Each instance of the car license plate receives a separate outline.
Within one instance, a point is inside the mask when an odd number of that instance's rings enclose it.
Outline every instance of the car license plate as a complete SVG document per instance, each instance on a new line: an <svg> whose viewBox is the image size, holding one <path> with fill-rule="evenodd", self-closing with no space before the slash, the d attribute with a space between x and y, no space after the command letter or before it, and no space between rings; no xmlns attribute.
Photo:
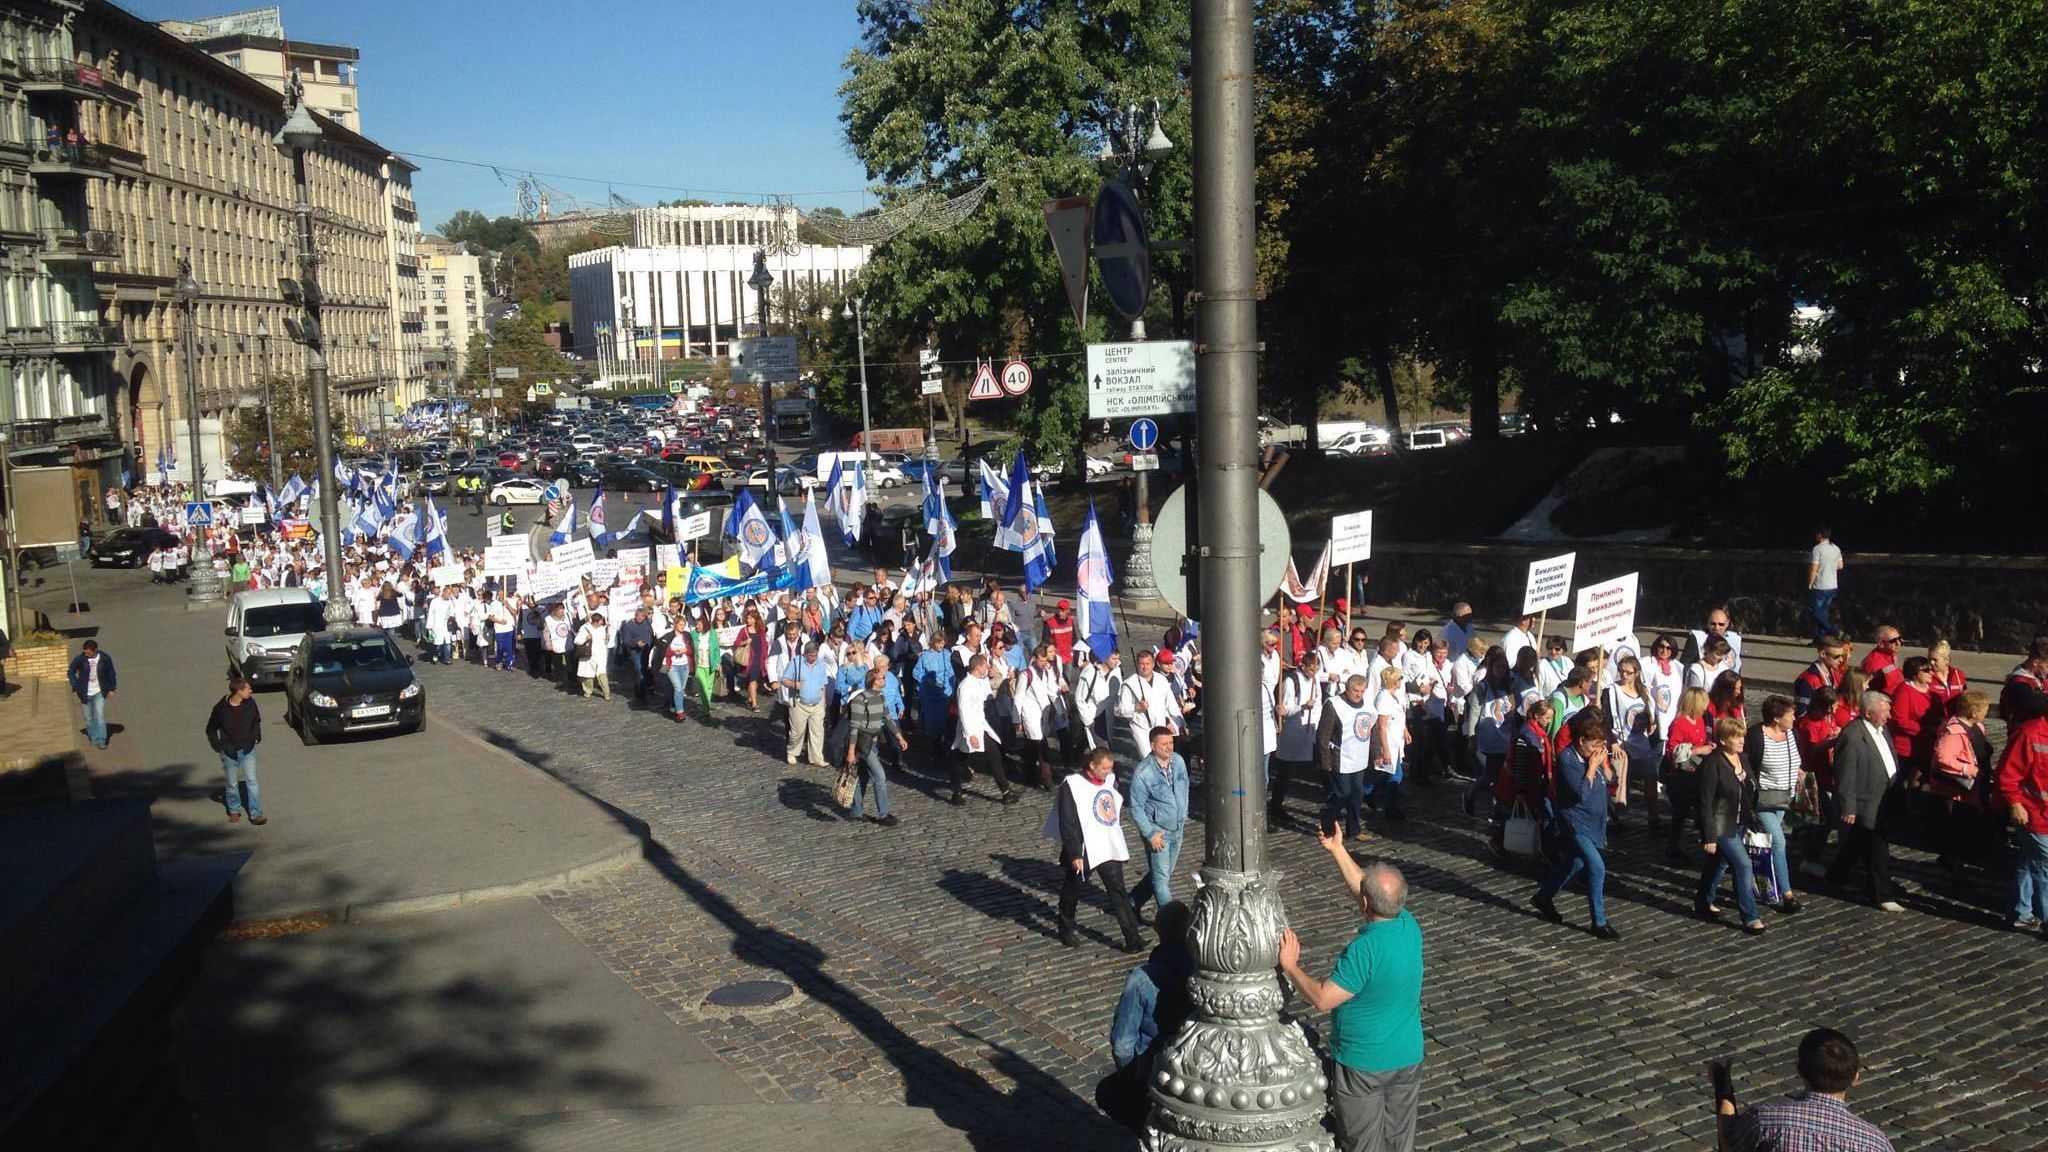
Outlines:
<svg viewBox="0 0 2048 1152"><path fill-rule="evenodd" d="M350 712L350 717L356 719L362 719L380 717L388 715L390 711L389 705L374 705L353 708Z"/></svg>

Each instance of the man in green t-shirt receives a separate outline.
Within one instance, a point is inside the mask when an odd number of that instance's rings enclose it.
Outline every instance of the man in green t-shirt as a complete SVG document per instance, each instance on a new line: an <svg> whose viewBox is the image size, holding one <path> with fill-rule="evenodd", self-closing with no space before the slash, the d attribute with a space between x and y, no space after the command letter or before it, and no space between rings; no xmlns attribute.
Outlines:
<svg viewBox="0 0 2048 1152"><path fill-rule="evenodd" d="M1329 1092L1342 1152L1413 1152L1423 1052L1420 1012L1423 979L1422 936L1415 918L1404 908L1408 887L1399 869L1382 862L1362 868L1345 849L1340 836L1325 836L1318 830L1317 841L1336 860L1349 895L1357 901L1366 921L1340 956L1328 981L1318 981L1300 968L1300 941L1291 928L1283 931L1278 962L1308 1003L1331 1014L1331 1054L1336 1067Z"/></svg>

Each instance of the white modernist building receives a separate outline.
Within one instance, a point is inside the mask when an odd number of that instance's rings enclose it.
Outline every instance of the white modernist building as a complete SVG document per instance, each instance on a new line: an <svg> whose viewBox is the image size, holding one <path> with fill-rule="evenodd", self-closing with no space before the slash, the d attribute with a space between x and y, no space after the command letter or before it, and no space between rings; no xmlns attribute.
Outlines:
<svg viewBox="0 0 2048 1152"><path fill-rule="evenodd" d="M633 213L633 244L594 250L569 257L575 352L593 361L635 362L654 359L709 358L727 355L731 339L752 332L759 321L759 300L749 285L756 251L767 251L767 267L777 281L771 303L779 319L783 308L821 287L841 288L858 275L869 253L866 247L797 244L794 214L770 208L700 207L647 208Z"/></svg>

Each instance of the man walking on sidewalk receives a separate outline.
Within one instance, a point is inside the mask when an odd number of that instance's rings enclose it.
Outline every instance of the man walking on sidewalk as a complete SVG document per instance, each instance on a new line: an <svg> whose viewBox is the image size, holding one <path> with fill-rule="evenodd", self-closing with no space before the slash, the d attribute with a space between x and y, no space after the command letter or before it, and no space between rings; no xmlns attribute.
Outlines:
<svg viewBox="0 0 2048 1152"><path fill-rule="evenodd" d="M111 658L101 651L96 641L88 639L84 642L81 653L72 660L67 670L67 678L72 689L82 703L87 737L96 749L106 749L109 741L105 709L116 688L116 672Z"/></svg>
<svg viewBox="0 0 2048 1152"><path fill-rule="evenodd" d="M1066 776L1057 791L1054 808L1043 831L1045 836L1060 841L1060 862L1063 881L1058 903L1058 931L1061 944L1077 947L1076 916L1080 894L1091 871L1101 878L1112 914L1123 934L1123 950L1131 954L1146 949L1135 916L1125 895L1122 863L1130 858L1121 820L1121 798L1113 779L1114 759L1108 748L1097 748L1090 753L1083 772Z"/></svg>
<svg viewBox="0 0 2048 1152"><path fill-rule="evenodd" d="M252 685L238 675L231 682L226 696L214 705L205 729L209 744L220 756L225 779L224 797L230 823L240 822L245 808L241 787L247 785L246 809L251 825L262 825L268 822L262 810L257 773L256 747L261 742L261 720Z"/></svg>
<svg viewBox="0 0 2048 1152"><path fill-rule="evenodd" d="M1174 732L1163 725L1151 729L1150 752L1134 766L1130 786L1130 808L1145 846L1148 874L1132 891L1131 900L1134 912L1141 909L1149 896L1162 908L1173 901L1169 881L1178 857L1189 812L1189 783L1185 760L1174 751Z"/></svg>
<svg viewBox="0 0 2048 1152"><path fill-rule="evenodd" d="M800 749L807 763L817 767L825 767L823 748L823 721L828 668L820 659L820 646L815 640L804 647L802 660L784 669L782 684L788 695L789 709L786 763L796 765Z"/></svg>

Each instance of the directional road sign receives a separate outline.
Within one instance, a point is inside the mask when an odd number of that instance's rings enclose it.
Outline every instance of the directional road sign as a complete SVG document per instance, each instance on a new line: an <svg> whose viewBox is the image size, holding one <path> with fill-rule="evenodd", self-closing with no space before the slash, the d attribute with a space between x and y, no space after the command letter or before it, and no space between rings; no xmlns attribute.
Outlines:
<svg viewBox="0 0 2048 1152"><path fill-rule="evenodd" d="M793 336L767 336L737 339L732 342L732 369L736 377L756 384L794 382L799 379L797 338Z"/></svg>
<svg viewBox="0 0 2048 1152"><path fill-rule="evenodd" d="M1012 396L1021 396L1028 392L1032 383L1032 373L1030 367L1022 360L1014 360L1007 363L1003 370L1000 382L1004 392Z"/></svg>
<svg viewBox="0 0 2048 1152"><path fill-rule="evenodd" d="M1193 412L1196 402L1195 352L1190 340L1090 344L1087 348L1088 419L1120 419L1138 416Z"/></svg>
<svg viewBox="0 0 2048 1152"><path fill-rule="evenodd" d="M1131 424L1128 437L1133 448L1140 452L1150 452L1158 442L1158 427L1155 421L1142 417Z"/></svg>
<svg viewBox="0 0 2048 1152"><path fill-rule="evenodd" d="M921 383L921 394L925 396L943 395L943 371L940 361L940 350L935 348L922 348L919 353L919 359Z"/></svg>
<svg viewBox="0 0 2048 1152"><path fill-rule="evenodd" d="M1092 231L1094 255L1113 308L1126 319L1141 317L1151 290L1151 272L1148 230L1136 195L1121 182L1111 181L1102 186L1094 202Z"/></svg>
<svg viewBox="0 0 2048 1152"><path fill-rule="evenodd" d="M493 374L494 378L504 380L516 380L519 375L519 368L515 367L495 367Z"/></svg>

